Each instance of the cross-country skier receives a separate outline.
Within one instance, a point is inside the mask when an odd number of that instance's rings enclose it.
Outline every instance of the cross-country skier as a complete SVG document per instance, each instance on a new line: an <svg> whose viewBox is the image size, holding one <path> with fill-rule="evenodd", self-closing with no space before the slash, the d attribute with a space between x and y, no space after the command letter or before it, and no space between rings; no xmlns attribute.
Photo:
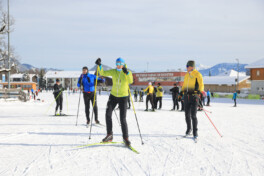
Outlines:
<svg viewBox="0 0 264 176"><path fill-rule="evenodd" d="M205 106L210 106L211 93L209 88L207 91L207 95L206 93L207 97L207 105Z"/></svg>
<svg viewBox="0 0 264 176"><path fill-rule="evenodd" d="M95 91L96 75L90 74L89 75L88 68L89 67L84 66L82 70L82 73L79 78L77 85L80 89L81 86L83 86L83 95L85 106L86 117L87 121L87 125L91 124L90 123L90 101L93 107L94 97L95 95L95 99L94 108L95 120L96 124L98 124L100 123L98 119L98 111L97 102L97 98L94 92ZM98 77L99 82L100 81L104 81L102 79Z"/></svg>
<svg viewBox="0 0 264 176"><path fill-rule="evenodd" d="M178 104L179 96L179 88L176 83L175 83L173 88L169 90L172 92L173 106L172 111L174 111L176 106L177 106L177 110L179 110L179 102Z"/></svg>
<svg viewBox="0 0 264 176"><path fill-rule="evenodd" d="M120 119L123 136L123 141L128 147L131 143L129 140L127 123L126 119L127 109L127 102L130 95L129 94L129 84L133 84L133 77L132 72L128 70L124 60L125 59L119 58L116 61L116 69L105 71L104 70L101 63L101 59L99 57L96 61L96 64L100 67L99 72L101 76L112 76L113 84L111 93L107 104L106 115L107 135L103 140L103 142L109 142L113 140L112 121L112 113L118 103L120 111Z"/></svg>
<svg viewBox="0 0 264 176"><path fill-rule="evenodd" d="M153 98L154 109L157 109L157 87L155 86L155 82L153 82L152 85L154 87Z"/></svg>
<svg viewBox="0 0 264 176"><path fill-rule="evenodd" d="M140 102L144 102L144 90L145 89L141 88L140 95Z"/></svg>
<svg viewBox="0 0 264 176"><path fill-rule="evenodd" d="M134 99L136 103L137 101L138 93L137 88L134 90Z"/></svg>
<svg viewBox="0 0 264 176"><path fill-rule="evenodd" d="M55 116L58 115L63 115L62 111L63 107L63 89L60 83L60 80L58 79L56 79L56 83L54 85L54 91L53 93L56 101ZM60 112L59 114L57 113L58 109L59 108L60 108Z"/></svg>
<svg viewBox="0 0 264 176"><path fill-rule="evenodd" d="M153 87L151 82L150 82L148 87L143 91L146 92L147 92L146 103L146 110L144 111L148 111L148 102L150 101L152 107L152 111L155 111L154 106L155 108L153 97L154 91L154 87Z"/></svg>
<svg viewBox="0 0 264 176"><path fill-rule="evenodd" d="M234 107L238 106L237 105L237 100L236 102L237 98L237 93L236 90L233 94L232 100L234 100Z"/></svg>
<svg viewBox="0 0 264 176"><path fill-rule="evenodd" d="M159 109L163 108L162 107L162 103L163 91L163 86L162 88L161 83L158 83L157 91L156 98L156 109L158 105L159 102Z"/></svg>
<svg viewBox="0 0 264 176"><path fill-rule="evenodd" d="M196 116L197 114L197 109L199 98L199 94L203 92L204 91L204 87L203 78L200 72L198 72L195 68L195 61L188 61L187 66L186 64L187 70L187 72L184 78L184 82L182 88L182 90L184 94L184 98L185 114L187 126L186 136L190 136L192 128L193 128L193 135L195 140L199 139L198 138L198 127L197 129L198 121Z"/></svg>

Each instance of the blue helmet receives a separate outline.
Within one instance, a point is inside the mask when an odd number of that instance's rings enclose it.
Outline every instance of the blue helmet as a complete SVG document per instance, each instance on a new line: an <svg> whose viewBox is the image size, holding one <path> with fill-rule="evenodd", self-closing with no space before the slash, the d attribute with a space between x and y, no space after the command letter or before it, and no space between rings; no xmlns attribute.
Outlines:
<svg viewBox="0 0 264 176"><path fill-rule="evenodd" d="M118 58L117 58L116 62L121 62L123 66L124 64L125 66L125 60L120 57Z"/></svg>

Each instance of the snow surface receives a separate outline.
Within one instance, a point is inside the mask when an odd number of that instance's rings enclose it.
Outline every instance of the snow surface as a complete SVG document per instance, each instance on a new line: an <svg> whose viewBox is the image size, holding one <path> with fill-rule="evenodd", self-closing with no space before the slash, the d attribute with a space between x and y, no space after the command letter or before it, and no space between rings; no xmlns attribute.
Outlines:
<svg viewBox="0 0 264 176"><path fill-rule="evenodd" d="M81 99L79 125L75 127L76 116L60 117L52 117L54 104L47 114L47 110L53 101L52 92L40 94L39 98L45 101L15 102L8 102L0 100L1 113L0 118L0 175L30 175L34 176L61 175L65 176L88 175L100 175L107 176L120 175L125 176L132 175L139 176L148 175L161 176L188 175L193 176L197 175L208 176L226 175L233 176L262 176L264 172L264 138L263 131L264 121L263 117L264 111L263 107L264 102L260 100L238 100L238 107L234 109L232 99L212 99L212 106L205 108L213 112L210 117L224 137L220 138L203 112L198 112L199 126L199 141L196 145L192 139L175 140L176 138L184 134L186 129L184 112L171 112L172 104L170 96L165 96L163 103L163 109L156 112L144 112L145 103L135 103L136 110L145 146L141 144L133 111L129 110L127 116L130 138L133 147L141 153L136 154L121 145L99 146L77 149L76 146L100 142L106 133L105 127L93 126L92 139L88 140L89 129L82 125L85 123L84 105ZM71 115L76 115L79 94L70 94L64 93L64 112ZM108 99L107 95L98 96L99 112L99 120L104 124L106 105ZM113 113L114 141L122 141L121 130ZM69 103L67 112L67 98Z"/></svg>

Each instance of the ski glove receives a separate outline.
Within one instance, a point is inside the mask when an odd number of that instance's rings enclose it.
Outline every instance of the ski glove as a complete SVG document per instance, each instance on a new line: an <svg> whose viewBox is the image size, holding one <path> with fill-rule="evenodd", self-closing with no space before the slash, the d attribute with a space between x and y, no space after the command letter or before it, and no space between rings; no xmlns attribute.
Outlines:
<svg viewBox="0 0 264 176"><path fill-rule="evenodd" d="M126 67L123 67L122 69L125 74L128 75L129 73Z"/></svg>
<svg viewBox="0 0 264 176"><path fill-rule="evenodd" d="M98 58L95 63L96 65L101 66L101 60L102 59Z"/></svg>

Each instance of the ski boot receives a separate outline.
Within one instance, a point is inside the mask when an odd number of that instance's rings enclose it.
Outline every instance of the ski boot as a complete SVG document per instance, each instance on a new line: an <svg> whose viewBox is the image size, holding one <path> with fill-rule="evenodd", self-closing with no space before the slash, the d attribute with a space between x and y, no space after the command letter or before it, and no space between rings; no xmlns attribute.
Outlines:
<svg viewBox="0 0 264 176"><path fill-rule="evenodd" d="M192 134L191 130L187 131L186 132L185 138L186 137L188 137L192 135Z"/></svg>
<svg viewBox="0 0 264 176"><path fill-rule="evenodd" d="M148 111L148 109L143 110L146 111Z"/></svg>
<svg viewBox="0 0 264 176"><path fill-rule="evenodd" d="M99 120L95 120L95 121L96 124L100 124L100 121Z"/></svg>
<svg viewBox="0 0 264 176"><path fill-rule="evenodd" d="M128 138L124 138L123 141L124 142L126 146L130 146L131 144L131 143Z"/></svg>
<svg viewBox="0 0 264 176"><path fill-rule="evenodd" d="M198 136L194 136L194 142L197 143L198 141Z"/></svg>
<svg viewBox="0 0 264 176"><path fill-rule="evenodd" d="M108 142L112 142L113 138L113 134L111 134L113 133L109 134L101 141L104 143Z"/></svg>

